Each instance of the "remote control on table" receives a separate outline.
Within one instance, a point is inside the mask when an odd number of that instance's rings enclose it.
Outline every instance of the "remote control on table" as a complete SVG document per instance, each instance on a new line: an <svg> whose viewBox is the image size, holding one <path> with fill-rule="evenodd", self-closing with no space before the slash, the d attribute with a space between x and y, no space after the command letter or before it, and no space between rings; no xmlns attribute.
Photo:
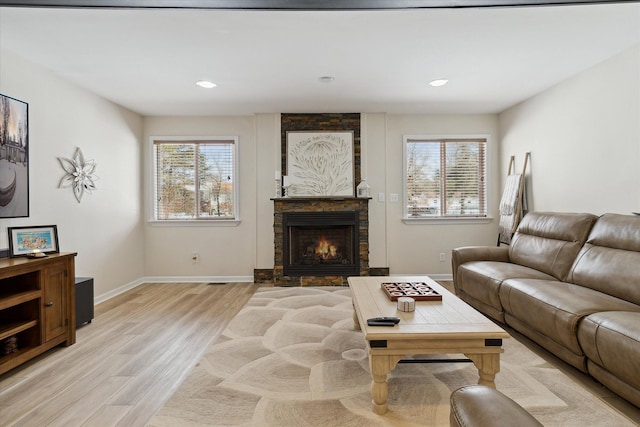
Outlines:
<svg viewBox="0 0 640 427"><path fill-rule="evenodd" d="M394 322L392 323L397 324L400 322L400 318L396 317L378 317L369 319L368 320L384 322Z"/></svg>
<svg viewBox="0 0 640 427"><path fill-rule="evenodd" d="M367 325L370 326L390 326L392 327L399 323L400 319L395 317L380 317L376 318L372 318L367 320Z"/></svg>

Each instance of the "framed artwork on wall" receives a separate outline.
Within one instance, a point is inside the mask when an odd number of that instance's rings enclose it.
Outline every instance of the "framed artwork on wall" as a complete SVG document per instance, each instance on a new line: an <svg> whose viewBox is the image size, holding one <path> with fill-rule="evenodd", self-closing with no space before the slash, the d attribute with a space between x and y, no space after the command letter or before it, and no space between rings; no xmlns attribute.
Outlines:
<svg viewBox="0 0 640 427"><path fill-rule="evenodd" d="M8 227L9 252L11 257L24 256L30 256L35 257L44 256L49 253L58 253L59 249L57 227L56 225L50 225L46 226Z"/></svg>
<svg viewBox="0 0 640 427"><path fill-rule="evenodd" d="M354 197L354 131L329 132L307 131L296 132L290 131L286 133L287 143L287 157L288 195L292 197L324 197L341 196Z"/></svg>
<svg viewBox="0 0 640 427"><path fill-rule="evenodd" d="M0 94L0 218L29 217L29 148L28 103Z"/></svg>

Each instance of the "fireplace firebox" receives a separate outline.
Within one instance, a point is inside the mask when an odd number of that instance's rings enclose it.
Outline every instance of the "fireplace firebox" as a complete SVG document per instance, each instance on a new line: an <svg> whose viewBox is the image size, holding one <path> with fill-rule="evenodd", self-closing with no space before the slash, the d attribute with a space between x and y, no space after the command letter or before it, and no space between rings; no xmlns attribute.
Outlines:
<svg viewBox="0 0 640 427"><path fill-rule="evenodd" d="M285 276L340 276L359 275L360 271L358 224L359 212L354 211L346 212L287 212L283 214L283 271Z"/></svg>

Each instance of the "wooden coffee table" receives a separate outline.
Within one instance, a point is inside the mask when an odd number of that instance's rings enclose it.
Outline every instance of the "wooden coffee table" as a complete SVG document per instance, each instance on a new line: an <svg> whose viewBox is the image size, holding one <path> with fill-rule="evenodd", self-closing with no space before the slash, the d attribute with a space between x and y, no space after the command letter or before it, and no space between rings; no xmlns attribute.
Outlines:
<svg viewBox="0 0 640 427"><path fill-rule="evenodd" d="M510 337L508 333L433 280L425 276L397 277L379 277L348 277L353 299L355 328L363 331L368 344L369 362L372 379L371 391L372 395L372 410L379 415L387 412L387 374L396 367L397 363L407 355L434 354L463 354L473 362L479 373L479 384L495 388L495 374L500 370L500 354L504 352L501 339ZM442 295L442 301L416 301L414 312L404 312L397 310L397 303L390 300L381 287L383 282L405 282L425 282ZM401 319L399 324L393 327L367 326L367 319L382 316L395 316Z"/></svg>

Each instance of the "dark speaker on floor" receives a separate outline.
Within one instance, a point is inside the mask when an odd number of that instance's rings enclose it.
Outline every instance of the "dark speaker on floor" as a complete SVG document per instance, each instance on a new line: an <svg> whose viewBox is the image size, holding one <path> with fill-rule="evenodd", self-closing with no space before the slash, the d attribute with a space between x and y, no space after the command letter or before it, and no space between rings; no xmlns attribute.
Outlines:
<svg viewBox="0 0 640 427"><path fill-rule="evenodd" d="M77 328L86 323L91 323L94 316L94 280L90 277L76 277L75 280L76 305L75 309L76 313L76 328Z"/></svg>

